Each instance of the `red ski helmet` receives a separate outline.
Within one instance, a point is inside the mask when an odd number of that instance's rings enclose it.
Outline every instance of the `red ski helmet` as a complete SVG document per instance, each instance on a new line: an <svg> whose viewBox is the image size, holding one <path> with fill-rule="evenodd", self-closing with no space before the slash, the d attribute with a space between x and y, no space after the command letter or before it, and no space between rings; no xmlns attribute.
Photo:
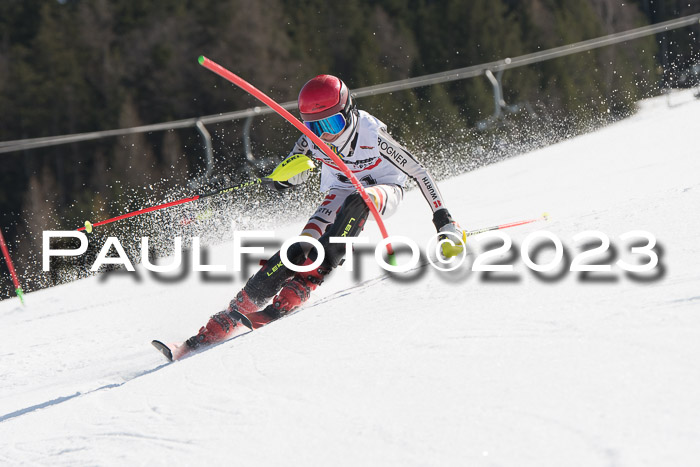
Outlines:
<svg viewBox="0 0 700 467"><path fill-rule="evenodd" d="M319 75L308 81L301 89L298 99L298 106L302 120L309 122L316 121L329 117L338 113L342 113L346 120L348 120L348 114L352 107L352 98L347 87L343 81L336 77L331 75Z"/></svg>

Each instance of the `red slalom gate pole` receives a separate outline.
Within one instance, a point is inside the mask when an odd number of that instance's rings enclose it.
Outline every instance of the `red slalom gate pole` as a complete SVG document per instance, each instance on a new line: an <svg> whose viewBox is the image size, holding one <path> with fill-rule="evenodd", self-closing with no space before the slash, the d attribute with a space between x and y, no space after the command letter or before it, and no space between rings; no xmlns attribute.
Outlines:
<svg viewBox="0 0 700 467"><path fill-rule="evenodd" d="M352 183L368 207L378 225L383 238L386 239L388 236L385 226L374 204L356 177L339 157L332 152L324 142L307 128L296 118L290 113L276 102L265 94L240 77L204 56L200 56L198 60L201 65L244 90L271 108L309 138L319 148L328 156ZM387 243L387 250L389 258L389 263L395 265L396 263L392 246Z"/></svg>
<svg viewBox="0 0 700 467"><path fill-rule="evenodd" d="M23 291L19 283L18 278L11 259L9 253L2 231L0 228L0 249L1 249L10 273L15 289L16 294L23 306L24 304Z"/></svg>
<svg viewBox="0 0 700 467"><path fill-rule="evenodd" d="M548 215L549 214L545 213L540 217L532 219L513 222L479 229L466 232L466 236L473 236L489 231L505 229L536 222L540 221L544 221L548 220Z"/></svg>

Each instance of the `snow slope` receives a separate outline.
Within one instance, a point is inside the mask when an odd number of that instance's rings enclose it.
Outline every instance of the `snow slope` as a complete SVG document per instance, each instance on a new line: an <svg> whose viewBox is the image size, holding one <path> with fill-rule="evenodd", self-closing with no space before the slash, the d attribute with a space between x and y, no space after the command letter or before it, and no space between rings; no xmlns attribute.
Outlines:
<svg viewBox="0 0 700 467"><path fill-rule="evenodd" d="M533 217L549 211L551 220L507 230L515 246L504 258L515 265L515 272L486 274L470 271L473 254L463 268L446 275L426 266L401 280L384 277L366 254L359 275L342 268L320 289L314 303L296 315L170 366L148 343L155 337L174 341L190 336L240 288L247 274L184 273L175 278L154 277L138 266L136 274L110 274L28 294L26 309L14 299L0 302L0 463L42 465L208 464L269 465L389 465L628 466L694 465L700 457L700 249L697 245L700 201L699 101L686 92L673 95L676 107L667 107L665 97L643 101L638 115L592 133L445 181L440 186L453 214L468 229ZM537 277L518 256L525 236L543 228L561 238L569 258L580 250L572 236L591 229L609 235L615 254L596 256L595 262L644 262L618 235L634 230L650 231L658 240L659 265L647 275L630 276L613 265L612 272L583 275L563 269ZM410 236L423 247L432 232L429 209L417 191L411 191L399 213L386 223L390 234ZM231 265L231 243L209 249L209 262ZM279 240L297 233L301 224L277 229ZM476 255L486 246L475 237L469 242ZM554 250L545 249L536 261L546 263ZM374 226L367 233L374 245L380 238Z"/></svg>

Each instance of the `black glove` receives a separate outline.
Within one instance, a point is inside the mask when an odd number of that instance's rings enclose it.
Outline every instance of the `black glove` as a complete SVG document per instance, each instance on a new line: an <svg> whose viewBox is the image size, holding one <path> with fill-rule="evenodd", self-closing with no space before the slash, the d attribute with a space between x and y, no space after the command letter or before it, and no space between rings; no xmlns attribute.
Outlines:
<svg viewBox="0 0 700 467"><path fill-rule="evenodd" d="M441 250L442 256L447 259L461 254L466 243L466 234L456 222L452 218L446 207L434 212L433 218L433 222L439 234L439 240L448 240L453 244L443 243Z"/></svg>
<svg viewBox="0 0 700 467"><path fill-rule="evenodd" d="M445 226L454 222L449 212L445 207L434 212L433 217L433 222L435 227L438 232Z"/></svg>

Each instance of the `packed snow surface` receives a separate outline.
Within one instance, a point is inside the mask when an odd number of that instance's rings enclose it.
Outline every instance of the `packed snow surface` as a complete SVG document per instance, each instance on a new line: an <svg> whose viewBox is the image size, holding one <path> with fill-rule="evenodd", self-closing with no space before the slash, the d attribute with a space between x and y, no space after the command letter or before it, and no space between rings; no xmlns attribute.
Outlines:
<svg viewBox="0 0 700 467"><path fill-rule="evenodd" d="M321 287L307 308L271 325L169 365L149 343L155 337L172 343L187 338L228 303L256 266L243 273L232 272L232 241L208 248L208 263L227 265L227 272L152 274L138 265L136 273L109 273L27 295L24 309L15 298L0 302L0 464L87 465L173 464L298 465L640 466L695 465L700 457L700 247L700 153L698 141L700 101L685 92L641 102L637 115L591 133L442 182L440 188L454 217L468 230L550 214L549 220L503 230L514 242L510 250L484 262L514 264L513 272L475 272L470 269L478 253L501 246L501 240L469 238L470 254L462 267L448 274L427 266L390 279L376 266L370 249L350 272L346 263ZM423 250L433 230L429 208L418 190L409 192L398 214L386 221L389 233L414 239ZM553 271L536 274L520 257L526 237L545 229L563 242L564 259ZM610 249L583 262L612 265L610 272L574 273L568 267L579 252L602 244L592 236L574 241L574 236L593 229L610 238ZM640 230L655 235L658 264L646 273L627 274L615 261L637 265L651 261L645 254L631 251L648 243L642 238L623 240L619 235ZM535 262L544 265L554 258L554 247L528 248ZM295 224L275 229L280 241L301 231L303 219ZM365 232L373 246L381 239L373 224Z"/></svg>

